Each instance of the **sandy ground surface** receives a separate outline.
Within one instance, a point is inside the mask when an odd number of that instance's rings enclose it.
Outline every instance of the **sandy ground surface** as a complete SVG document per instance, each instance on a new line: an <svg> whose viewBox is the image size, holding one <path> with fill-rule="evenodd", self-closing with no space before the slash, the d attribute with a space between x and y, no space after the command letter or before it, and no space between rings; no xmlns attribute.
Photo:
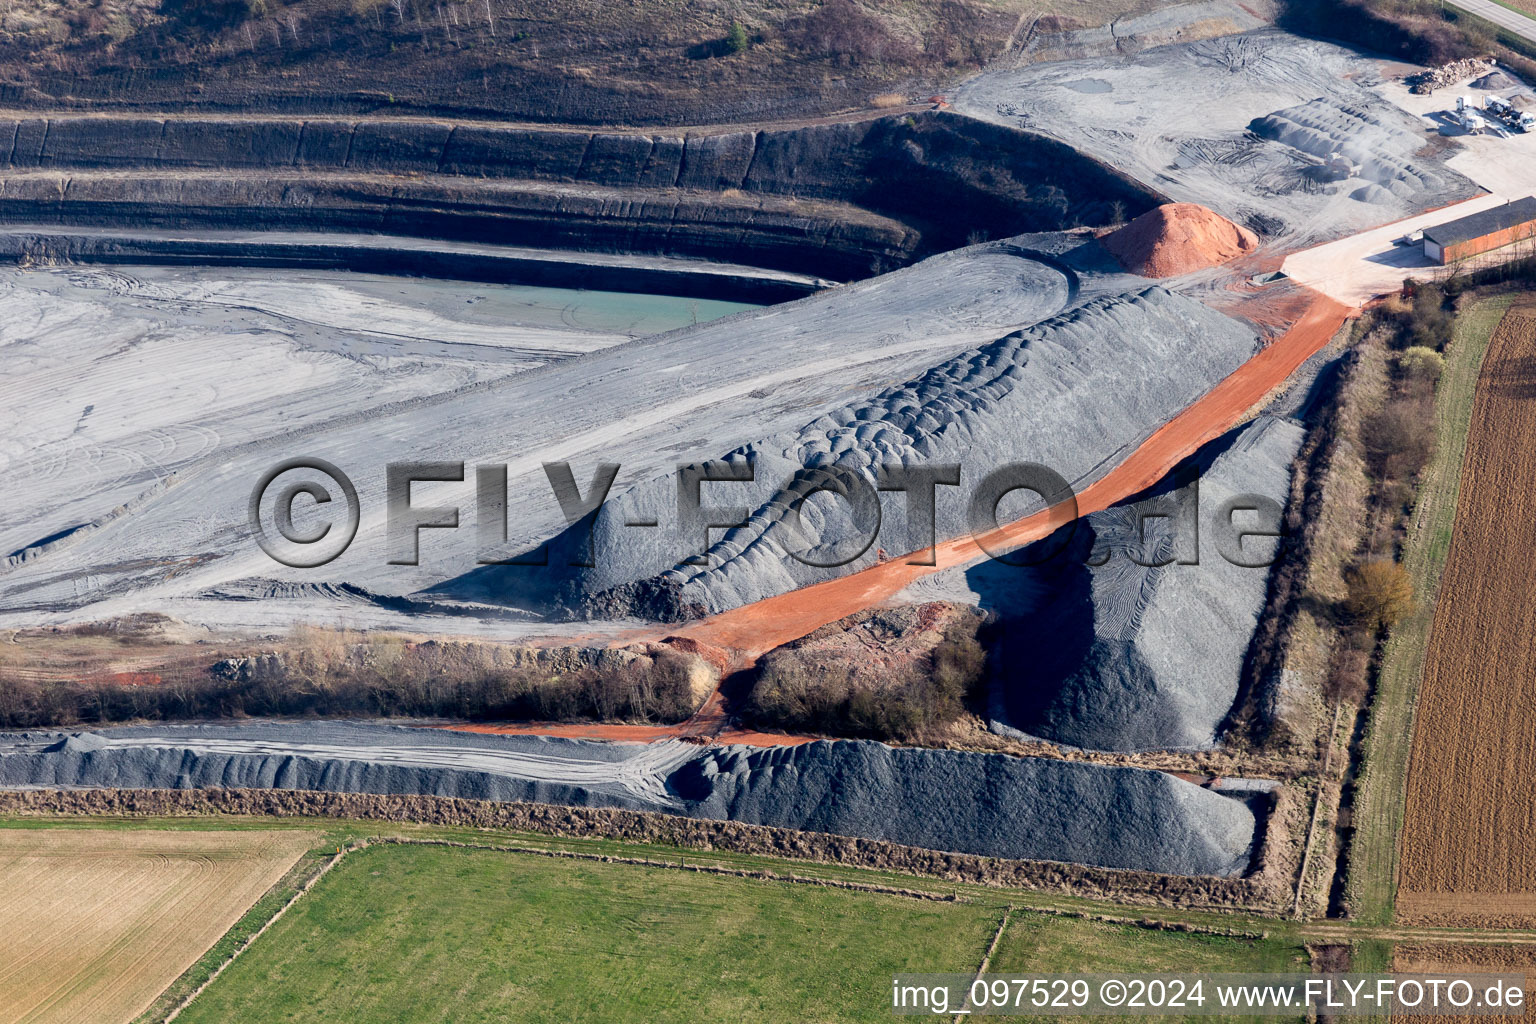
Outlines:
<svg viewBox="0 0 1536 1024"><path fill-rule="evenodd" d="M303 831L192 831L158 832L139 830L5 829L0 834L0 1021L6 1024L101 1024L131 1021L232 926L249 907L288 870L316 838Z"/></svg>
<svg viewBox="0 0 1536 1024"><path fill-rule="evenodd" d="M1258 232L1280 252L1326 241L1475 194L1478 189L1437 151L1426 150L1419 120L1384 97L1382 62L1339 46L1266 28L1246 33L1119 54L984 72L963 84L952 96L955 108L973 116L1049 135L1088 153L1178 201L1200 203ZM1344 180L1328 182L1318 176L1318 166L1335 149L1351 153L1360 170Z"/></svg>
<svg viewBox="0 0 1536 1024"><path fill-rule="evenodd" d="M1528 639L1536 629L1536 611L1529 599L1530 524L1536 516L1531 497L1536 486L1536 305L1514 306L1494 334L1478 384L1451 545L1438 597L1416 716L1416 731L1410 758L1400 874L1400 915L1418 922L1530 926L1536 919L1536 792L1529 783L1536 771L1536 741L1528 722L1529 709L1536 705L1536 653Z"/></svg>
<svg viewBox="0 0 1536 1024"><path fill-rule="evenodd" d="M1425 257L1422 244L1398 245L1397 240L1426 228L1504 204L1506 198L1492 194L1485 194L1430 213L1416 216L1288 256L1283 265L1283 272L1292 279L1344 303L1362 305L1377 297L1399 291L1405 278L1430 279L1448 276L1453 270L1434 263Z"/></svg>

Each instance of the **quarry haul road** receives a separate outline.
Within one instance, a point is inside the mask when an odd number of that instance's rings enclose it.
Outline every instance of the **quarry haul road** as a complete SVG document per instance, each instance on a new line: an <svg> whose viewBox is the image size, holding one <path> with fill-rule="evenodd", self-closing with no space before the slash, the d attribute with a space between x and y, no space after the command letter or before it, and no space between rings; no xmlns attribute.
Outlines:
<svg viewBox="0 0 1536 1024"><path fill-rule="evenodd" d="M817 584L715 615L669 633L741 652L749 663L772 649L802 637L820 627L888 599L920 577L944 569L959 567L986 557L985 549L1010 549L1042 538L1074 519L1104 509L1157 483L1183 459L1244 420L1244 416L1330 340L1354 310L1314 291L1305 310L1288 330L1187 409L1158 429L1128 457L1077 495L1076 508L1064 502L1008 525L980 539L966 536L938 544L934 566L910 565L903 556L844 577Z"/></svg>
<svg viewBox="0 0 1536 1024"><path fill-rule="evenodd" d="M1074 519L1111 506L1154 485L1186 457L1235 426L1327 342L1357 310L1305 288L1306 304L1287 330L1177 417L1164 424L1118 465L1078 494L1075 508L1063 502L1003 527L981 539L989 549L1010 549L1043 538ZM978 539L966 535L937 545L934 565L912 565L902 556L847 576L792 591L663 632L648 629L614 639L614 646L667 637L686 637L733 652L732 671L750 667L763 654L848 615L888 600L922 576L977 561L987 555ZM632 726L535 724L452 726L470 731L545 735L635 742L684 737L703 737L752 746L792 745L807 742L805 737L751 732L732 727L723 692L717 690L688 722L670 726Z"/></svg>

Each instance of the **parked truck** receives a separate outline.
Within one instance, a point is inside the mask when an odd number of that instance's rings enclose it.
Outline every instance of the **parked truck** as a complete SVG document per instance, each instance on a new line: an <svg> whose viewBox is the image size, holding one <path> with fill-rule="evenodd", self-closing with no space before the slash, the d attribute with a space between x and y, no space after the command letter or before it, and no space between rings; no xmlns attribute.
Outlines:
<svg viewBox="0 0 1536 1024"><path fill-rule="evenodd" d="M1526 132L1536 130L1536 113L1520 110L1508 101L1495 95L1490 95L1484 98L1483 110L1484 115L1510 128ZM1458 100L1458 110L1462 109L1460 100Z"/></svg>
<svg viewBox="0 0 1536 1024"><path fill-rule="evenodd" d="M1469 95L1464 94L1457 97L1455 110L1451 117L1454 123L1470 134L1476 134L1484 126L1478 115L1480 108L1475 99Z"/></svg>

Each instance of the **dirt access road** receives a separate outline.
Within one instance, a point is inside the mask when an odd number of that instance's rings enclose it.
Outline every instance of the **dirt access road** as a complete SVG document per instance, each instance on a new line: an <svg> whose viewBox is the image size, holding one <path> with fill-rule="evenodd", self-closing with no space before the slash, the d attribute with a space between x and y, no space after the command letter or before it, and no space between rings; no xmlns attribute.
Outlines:
<svg viewBox="0 0 1536 1024"><path fill-rule="evenodd" d="M1439 593L1418 704L1416 732L1410 758L1400 876L1399 917L1410 923L1536 926L1536 742L1531 722L1536 708L1536 606L1530 599L1531 524L1536 521L1536 301L1512 307L1494 334L1478 383L1452 539Z"/></svg>
<svg viewBox="0 0 1536 1024"><path fill-rule="evenodd" d="M1155 432L1126 459L1079 494L1075 506L1062 503L1003 527L982 539L989 549L1012 548L1044 537L1073 519L1108 507L1155 484L1190 453L1245 420L1255 407L1330 339L1355 309L1304 288L1305 303L1290 328L1190 407ZM938 544L934 566L911 565L902 556L845 577L817 584L739 608L666 632L647 631L623 636L614 645L667 636L683 636L733 651L735 670L749 667L763 654L848 615L888 600L923 575L971 563L987 556L978 539L966 535ZM675 727L527 724L469 727L475 730L642 742L693 735L748 745L777 745L806 742L804 738L732 729L724 695L718 690L692 719Z"/></svg>
<svg viewBox="0 0 1536 1024"><path fill-rule="evenodd" d="M1243 421L1258 404L1326 343L1354 310L1321 294L1308 292L1309 303L1289 329L1187 409L1153 433L1131 455L1079 494L1074 507L1065 502L1003 527L980 540L967 535L938 545L935 566L910 565L903 556L851 575L804 588L713 616L673 632L719 646L741 651L748 661L854 612L885 601L922 576L986 558L985 549L1013 548L1045 537L1074 518L1107 508L1155 484L1189 454Z"/></svg>

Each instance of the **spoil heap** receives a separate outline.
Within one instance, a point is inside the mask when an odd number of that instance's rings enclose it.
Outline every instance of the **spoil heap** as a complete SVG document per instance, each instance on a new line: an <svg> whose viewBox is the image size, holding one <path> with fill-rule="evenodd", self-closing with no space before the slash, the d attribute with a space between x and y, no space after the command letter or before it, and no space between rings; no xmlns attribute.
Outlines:
<svg viewBox="0 0 1536 1024"><path fill-rule="evenodd" d="M723 454L724 464L750 463L751 477L709 487L749 510L743 524L710 541L707 564L680 563L680 555L698 549L704 532L678 515L678 474L655 476L601 505L591 526L591 550L583 522L550 541L551 565L587 566L571 570L551 611L594 618L640 617L673 621L729 610L877 564L880 545L897 552L918 550L926 540L909 535L902 501L884 504L877 530L881 540L845 562L872 529L843 498L820 505L804 499L818 471L857 474L869 482L878 466L960 465L963 480L978 481L1011 462L1037 461L1078 486L1095 479L1144 437L1149 425L1167 422L1244 363L1256 349L1252 330L1184 296L1154 286L1132 295L1104 296L947 360L910 380L823 414L798 429L781 432ZM965 502L944 494L935 504L933 534L941 539L961 537L970 530ZM1037 506L1021 503L1007 517L1022 518ZM798 532L791 508L804 508L803 529ZM658 525L641 531L627 524L642 521ZM812 543L811 558L791 557Z"/></svg>
<svg viewBox="0 0 1536 1024"><path fill-rule="evenodd" d="M1414 94L1429 94L1440 88L1451 86L1475 76L1486 75L1498 70L1487 60L1468 58L1455 61L1405 77L1404 81Z"/></svg>
<svg viewBox="0 0 1536 1024"><path fill-rule="evenodd" d="M1257 248L1258 240L1255 234L1198 204L1172 203L1153 209L1100 240L1128 271L1152 278L1175 276L1218 265Z"/></svg>
<svg viewBox="0 0 1536 1024"><path fill-rule="evenodd" d="M1241 430L1207 467L1203 455L1187 467L1197 473L1168 492L1088 515L1068 535L1073 546L1052 560L1043 555L1061 540L1044 540L1029 557L1040 566L1033 584L1048 587L1030 614L1003 623L1002 640L993 655L990 707L993 729L1086 748L1126 751L1211 748L1238 693L1245 658L1264 607L1275 542L1254 533L1233 548L1234 531L1271 529L1271 514L1250 512L1260 498L1271 500L1277 518L1289 492L1291 464L1301 443L1303 428L1291 421L1265 416Z"/></svg>
<svg viewBox="0 0 1536 1024"><path fill-rule="evenodd" d="M1247 805L1162 772L1059 760L944 750L896 749L869 741L818 742L759 751L737 746L696 747L675 740L645 745L533 737L481 735L357 722L285 721L217 725L124 727L91 732L0 733L0 787L284 789L433 796L643 810L817 832L1010 859L1047 860L1184 875L1239 875L1248 865L1256 821Z"/></svg>

